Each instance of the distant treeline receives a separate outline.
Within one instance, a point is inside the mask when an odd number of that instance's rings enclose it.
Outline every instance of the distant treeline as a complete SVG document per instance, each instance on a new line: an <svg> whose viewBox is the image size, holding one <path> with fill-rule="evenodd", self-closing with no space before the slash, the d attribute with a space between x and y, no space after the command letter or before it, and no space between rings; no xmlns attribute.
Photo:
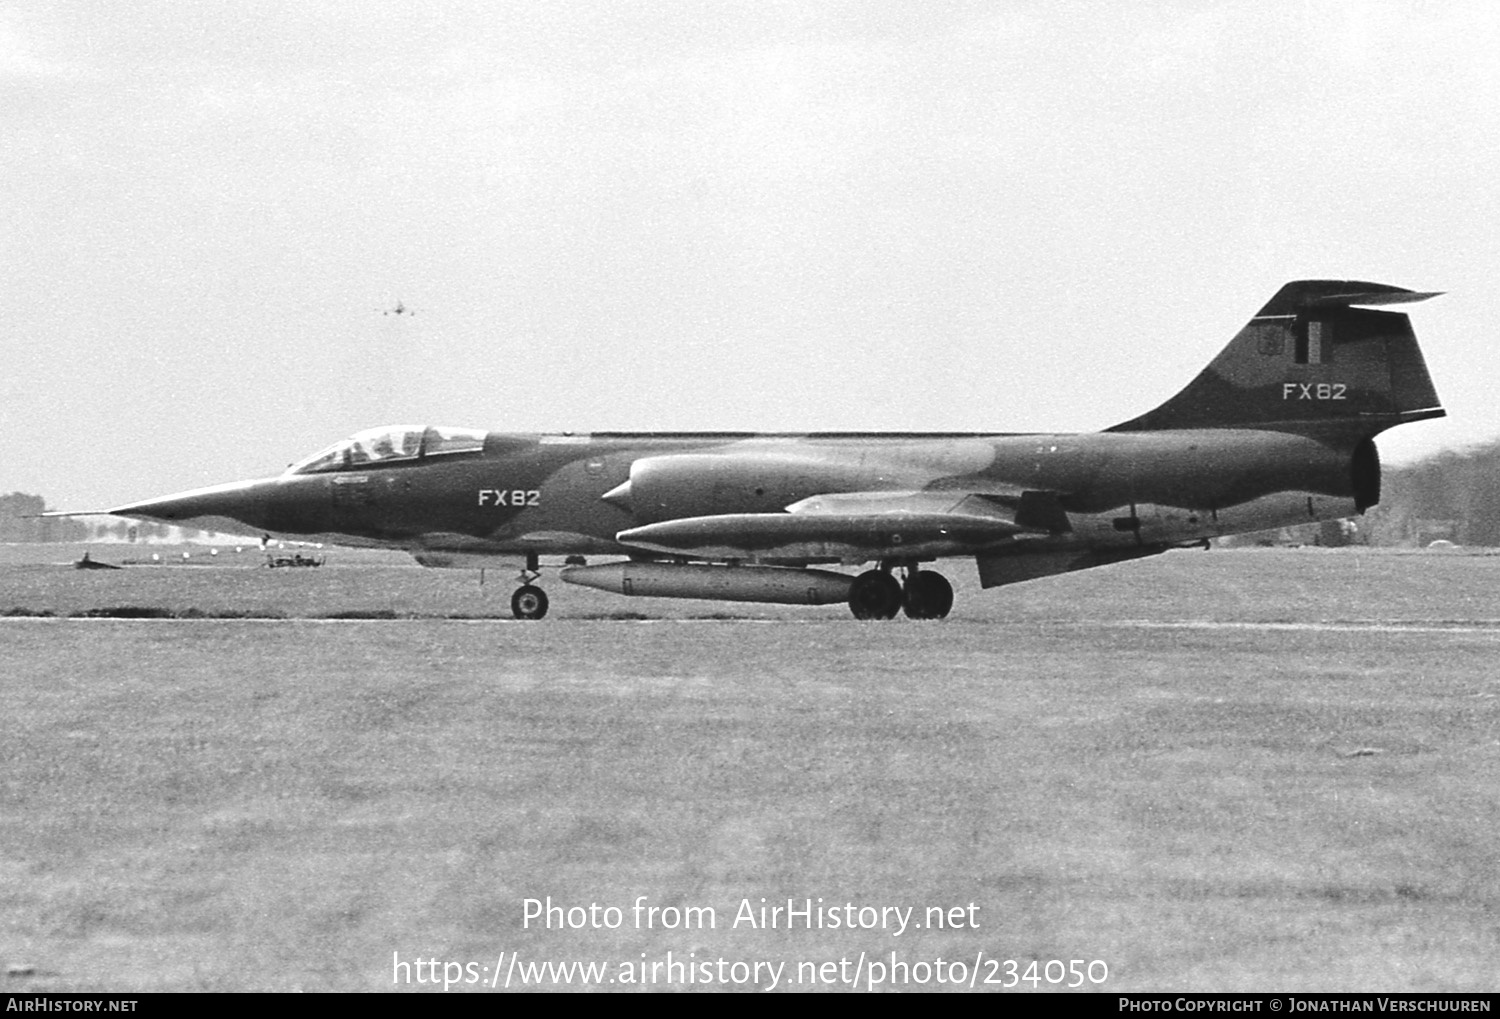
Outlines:
<svg viewBox="0 0 1500 1019"><path fill-rule="evenodd" d="M87 527L79 521L63 518L25 519L45 511L45 503L41 496L15 492L0 497L0 542L57 542L86 540L88 533Z"/></svg>
<svg viewBox="0 0 1500 1019"><path fill-rule="evenodd" d="M1485 445L1455 452L1444 452L1409 465L1384 470L1381 504L1370 511L1360 525L1365 538L1375 545L1424 545L1441 538L1461 545L1500 546L1500 439Z"/></svg>
<svg viewBox="0 0 1500 1019"><path fill-rule="evenodd" d="M124 541L167 537L172 531L171 525L141 521L114 519L106 521L94 520L89 522L66 518L36 518L47 509L43 496L14 492L0 497L0 542L75 542L112 539Z"/></svg>

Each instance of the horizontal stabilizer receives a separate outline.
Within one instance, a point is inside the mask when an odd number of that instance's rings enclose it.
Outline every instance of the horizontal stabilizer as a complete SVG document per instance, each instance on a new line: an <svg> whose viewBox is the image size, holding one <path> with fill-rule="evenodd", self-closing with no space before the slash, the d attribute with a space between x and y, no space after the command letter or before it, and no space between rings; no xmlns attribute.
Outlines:
<svg viewBox="0 0 1500 1019"><path fill-rule="evenodd" d="M1311 308L1331 308L1355 306L1377 306L1416 302L1438 296L1443 292L1419 292L1388 285L1360 281L1302 280L1289 283L1282 287L1255 317L1291 316Z"/></svg>
<svg viewBox="0 0 1500 1019"><path fill-rule="evenodd" d="M1420 292L1400 290L1378 292L1363 292L1334 294L1314 299L1308 303L1309 307L1352 306L1377 306L1416 302L1443 295L1444 292Z"/></svg>

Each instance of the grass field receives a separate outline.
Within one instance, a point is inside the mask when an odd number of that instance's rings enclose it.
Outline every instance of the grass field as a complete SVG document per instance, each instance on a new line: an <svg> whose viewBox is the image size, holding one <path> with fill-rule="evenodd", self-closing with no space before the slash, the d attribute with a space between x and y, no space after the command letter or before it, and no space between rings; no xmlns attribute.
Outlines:
<svg viewBox="0 0 1500 1019"><path fill-rule="evenodd" d="M1035 959L1107 963L1100 990L1496 990L1500 985L1500 765L1500 557L1317 550L1187 553L981 594L970 570L952 570L959 606L945 623L857 623L843 610L632 600L546 581L554 612L542 623L446 618L508 615L508 576L420 570L389 554L335 552L322 570L256 570L254 556L107 572L69 571L76 547L0 548L0 609L66 615L122 606L281 616L283 620L0 619L0 956L5 990L391 990L401 961L441 960L406 972L405 989L441 989L445 962L456 992L536 963L607 963L593 986L618 989L645 964L648 987L771 987L774 962L780 988L810 989L823 962L872 982L871 960L927 964L884 988L935 987L938 957L993 990ZM741 901L866 907L977 907L961 929L763 929L731 926ZM524 926L527 898L621 910L617 929ZM638 928L630 906L713 907L715 929ZM331 621L330 614L376 612L393 621ZM667 954L711 969L666 971Z"/></svg>

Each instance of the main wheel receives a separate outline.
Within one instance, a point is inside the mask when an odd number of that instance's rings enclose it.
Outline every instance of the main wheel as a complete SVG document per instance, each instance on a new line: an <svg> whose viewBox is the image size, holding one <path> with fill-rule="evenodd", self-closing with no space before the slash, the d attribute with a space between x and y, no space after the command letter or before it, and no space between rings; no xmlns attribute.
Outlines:
<svg viewBox="0 0 1500 1019"><path fill-rule="evenodd" d="M954 593L950 583L940 573L924 570L913 573L909 576L904 589L903 608L908 617L914 619L942 619L951 611L954 599Z"/></svg>
<svg viewBox="0 0 1500 1019"><path fill-rule="evenodd" d="M513 595L511 602L513 614L517 619L528 620L538 620L546 615L549 605L548 599L544 591L538 587L528 584L517 589Z"/></svg>
<svg viewBox="0 0 1500 1019"><path fill-rule="evenodd" d="M857 576L850 587L849 605L856 619L892 619L902 606L901 585L887 572L878 569L868 571Z"/></svg>

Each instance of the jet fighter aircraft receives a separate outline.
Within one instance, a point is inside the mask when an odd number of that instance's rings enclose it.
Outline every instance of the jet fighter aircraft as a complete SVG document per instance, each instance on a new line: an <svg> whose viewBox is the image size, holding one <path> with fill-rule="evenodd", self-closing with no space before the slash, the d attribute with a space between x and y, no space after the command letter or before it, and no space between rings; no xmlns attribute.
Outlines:
<svg viewBox="0 0 1500 1019"><path fill-rule="evenodd" d="M1187 387L1156 409L1095 434L814 433L802 434L666 433L517 434L432 426L393 426L364 431L297 462L279 477L233 483L120 506L111 514L228 527L223 518L249 528L297 538L403 549L428 566L483 566L508 557L525 563L511 605L517 619L540 619L549 606L538 580L540 556L621 556L618 562L563 567L562 580L627 595L811 604L846 603L859 619L943 618L953 606L953 587L927 564L946 558L973 558L984 589L1120 562L1237 533L1352 516L1377 504L1381 470L1373 437L1391 426L1444 415L1406 315L1376 308L1437 296L1368 282L1309 280L1286 284ZM838 569L870 565L856 575Z"/></svg>

